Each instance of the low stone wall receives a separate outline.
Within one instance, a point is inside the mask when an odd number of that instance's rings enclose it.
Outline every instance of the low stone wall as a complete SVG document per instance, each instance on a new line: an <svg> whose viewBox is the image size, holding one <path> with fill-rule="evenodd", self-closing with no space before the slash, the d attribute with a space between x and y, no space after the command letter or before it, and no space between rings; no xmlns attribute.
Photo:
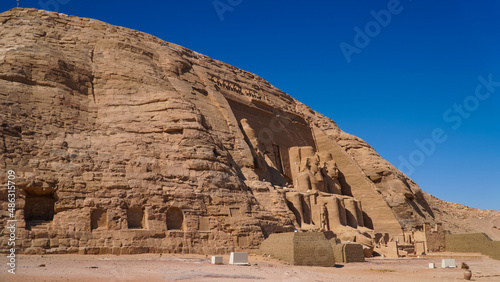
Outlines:
<svg viewBox="0 0 500 282"><path fill-rule="evenodd" d="M330 240L331 245L333 250L334 258L337 263L346 263L345 257L344 255L341 241L337 238L334 238Z"/></svg>
<svg viewBox="0 0 500 282"><path fill-rule="evenodd" d="M265 240L263 242L260 248L259 253L272 255L274 257L290 264L294 263L293 255L294 257L293 239L296 232L289 232L287 233L278 233L272 234Z"/></svg>
<svg viewBox="0 0 500 282"><path fill-rule="evenodd" d="M500 260L500 241L494 241L489 238L486 234L482 233L474 233L470 234L445 234L446 250L452 252L468 252L481 253L495 259Z"/></svg>
<svg viewBox="0 0 500 282"><path fill-rule="evenodd" d="M360 262L364 262L364 256L363 247L361 244L351 243L342 243L337 239L335 238L330 240L331 245L333 250L334 256L335 261L341 263Z"/></svg>
<svg viewBox="0 0 500 282"><path fill-rule="evenodd" d="M307 232L303 233L293 232L285 233L271 234L262 244L259 252L265 254L269 254L274 257L294 265L319 266L331 267L335 265L333 250L329 242L323 233L319 232Z"/></svg>
<svg viewBox="0 0 500 282"><path fill-rule="evenodd" d="M344 244L343 248L344 258L345 256L346 263L355 262L365 262L364 257L363 246L359 244L349 243L345 244Z"/></svg>
<svg viewBox="0 0 500 282"><path fill-rule="evenodd" d="M297 233L294 237L293 243L294 255L294 265L324 266L334 266L335 262L333 254L333 251L329 242L326 238L323 233L317 233L307 232L305 233Z"/></svg>

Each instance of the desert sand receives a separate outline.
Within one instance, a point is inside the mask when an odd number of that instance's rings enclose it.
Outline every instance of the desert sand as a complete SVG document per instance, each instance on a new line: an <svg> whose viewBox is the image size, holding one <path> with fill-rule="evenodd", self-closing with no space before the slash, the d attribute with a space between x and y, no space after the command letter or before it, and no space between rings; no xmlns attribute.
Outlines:
<svg viewBox="0 0 500 282"><path fill-rule="evenodd" d="M388 259L380 258L371 258L362 263L337 264L333 267L292 266L284 264L277 260L263 256L249 255L250 266L238 266L228 265L229 256L224 256L224 265L210 265L210 258L203 255L169 255L149 254L116 256L108 255L91 256L85 255L47 255L19 256L15 275L7 273L4 265L0 277L0 281L159 281L340 281L465 281L463 277L464 270L460 268L463 261L469 266L473 274L472 281L500 281L500 261L491 259L484 256L472 254L441 254L434 257ZM458 268L441 269L441 258L455 258ZM429 270L429 263L435 263L437 268Z"/></svg>

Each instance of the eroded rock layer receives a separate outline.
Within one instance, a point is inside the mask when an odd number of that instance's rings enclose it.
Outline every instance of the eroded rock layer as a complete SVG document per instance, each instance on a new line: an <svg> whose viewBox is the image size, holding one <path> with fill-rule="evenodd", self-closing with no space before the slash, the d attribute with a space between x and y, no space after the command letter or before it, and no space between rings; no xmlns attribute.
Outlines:
<svg viewBox="0 0 500 282"><path fill-rule="evenodd" d="M0 143L2 171L13 170L16 174L17 196L15 216L20 248L26 253L54 252L109 253L121 254L143 252L222 253L235 250L256 248L269 234L299 230L331 230L344 239L369 244L375 233L401 234L402 229L411 229L426 222L434 223L434 217L423 193L416 184L382 158L365 142L340 130L332 120L314 111L255 75L147 34L93 20L32 9L14 9L0 15ZM7 189L2 185L0 197L3 207L0 212L3 225L9 219ZM6 251L9 233L2 229L0 248ZM5 184L8 175L3 173L0 178Z"/></svg>

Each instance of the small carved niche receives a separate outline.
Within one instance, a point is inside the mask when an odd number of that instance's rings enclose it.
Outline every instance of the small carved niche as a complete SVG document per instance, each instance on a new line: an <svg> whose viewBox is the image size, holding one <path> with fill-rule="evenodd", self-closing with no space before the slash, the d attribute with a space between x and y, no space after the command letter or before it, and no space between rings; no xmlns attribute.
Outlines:
<svg viewBox="0 0 500 282"><path fill-rule="evenodd" d="M249 246L249 237L247 236L241 236L237 237L237 243L240 248L248 248Z"/></svg>
<svg viewBox="0 0 500 282"><path fill-rule="evenodd" d="M167 230L182 230L183 228L184 215L182 210L180 208L174 207L170 207L167 211L166 215L167 225Z"/></svg>
<svg viewBox="0 0 500 282"><path fill-rule="evenodd" d="M209 217L200 217L199 220L199 231L210 231L210 228Z"/></svg>
<svg viewBox="0 0 500 282"><path fill-rule="evenodd" d="M102 209L96 209L91 211L91 230L106 230L107 228L107 214L106 210Z"/></svg>
<svg viewBox="0 0 500 282"><path fill-rule="evenodd" d="M40 196L27 193L25 203L24 212L26 224L26 228L30 231L33 226L42 225L53 220L54 214L54 207L55 201L53 195L44 195Z"/></svg>
<svg viewBox="0 0 500 282"><path fill-rule="evenodd" d="M241 217L241 211L239 207L234 207L236 208L229 208L231 218L232 217Z"/></svg>
<svg viewBox="0 0 500 282"><path fill-rule="evenodd" d="M142 208L129 208L127 211L127 216L128 228L131 229L144 229L145 225L144 216L144 209Z"/></svg>

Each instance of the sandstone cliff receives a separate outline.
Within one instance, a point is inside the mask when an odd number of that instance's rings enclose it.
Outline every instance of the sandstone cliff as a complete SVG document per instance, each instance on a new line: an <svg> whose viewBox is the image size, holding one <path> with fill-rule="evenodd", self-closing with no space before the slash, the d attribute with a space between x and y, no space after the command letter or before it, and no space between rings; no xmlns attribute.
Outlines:
<svg viewBox="0 0 500 282"><path fill-rule="evenodd" d="M15 170L17 178L17 211L20 245L26 253L49 252L115 253L152 252L175 252L222 253L238 249L256 248L269 234L297 229L328 230L371 237L375 233L399 234L402 229L410 230L426 222L434 224L435 216L426 196L414 182L377 154L366 142L339 129L333 121L307 107L258 76L147 34L93 20L32 9L14 9L0 15L0 142L2 171ZM1 186L1 222L7 221L7 190ZM5 250L8 235L3 229L0 244ZM8 177L4 173L0 178L4 184Z"/></svg>

